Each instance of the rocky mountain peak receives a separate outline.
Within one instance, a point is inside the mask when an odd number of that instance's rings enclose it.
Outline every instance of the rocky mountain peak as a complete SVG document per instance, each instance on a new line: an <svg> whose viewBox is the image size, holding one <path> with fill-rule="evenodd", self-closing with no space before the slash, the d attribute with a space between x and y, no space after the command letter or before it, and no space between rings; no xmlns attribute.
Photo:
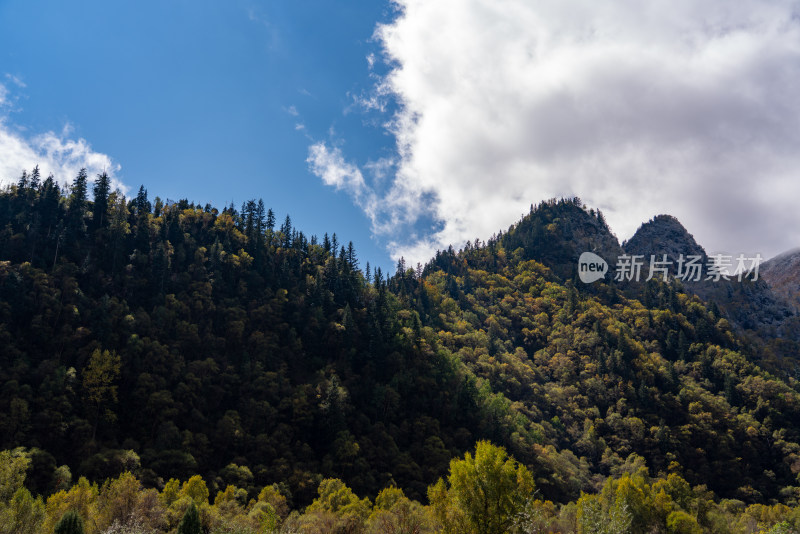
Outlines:
<svg viewBox="0 0 800 534"><path fill-rule="evenodd" d="M679 256L699 255L705 258L705 250L698 244L694 238L676 218L670 215L662 214L641 225L632 238L621 245L627 254L643 255L647 259L651 254L660 258L663 254L667 254L669 260L675 263Z"/></svg>

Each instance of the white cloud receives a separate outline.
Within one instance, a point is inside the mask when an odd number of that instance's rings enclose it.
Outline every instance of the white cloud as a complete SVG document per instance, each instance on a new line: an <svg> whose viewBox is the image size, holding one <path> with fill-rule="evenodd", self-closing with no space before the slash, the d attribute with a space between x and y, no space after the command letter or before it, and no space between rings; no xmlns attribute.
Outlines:
<svg viewBox="0 0 800 534"><path fill-rule="evenodd" d="M709 251L758 252L768 256L800 244L800 212L794 205L800 196L800 102L795 95L800 83L800 25L796 2L787 0L613 2L546 0L398 0L399 16L375 32L391 72L376 85L375 102L389 93L401 108L389 126L397 141L398 160L393 185L380 206L383 218L410 223L426 215L442 223L439 230L410 240L393 234L393 254L424 262L435 249L490 235L516 221L530 204L551 197L579 195L587 204L601 208L620 239L630 237L639 224L658 213L673 213Z"/></svg>
<svg viewBox="0 0 800 534"><path fill-rule="evenodd" d="M43 177L52 174L59 183L71 183L81 168L86 168L91 180L96 174L106 171L112 179L112 187L120 189L126 195L130 189L115 177L121 167L107 155L94 151L86 140L81 138L77 140L70 138L71 130L70 126L66 124L61 133L49 132L32 136L28 136L10 123L8 115L0 112L0 187L17 182L23 170L30 172L37 164ZM0 110L6 108L10 99L8 89L0 83Z"/></svg>

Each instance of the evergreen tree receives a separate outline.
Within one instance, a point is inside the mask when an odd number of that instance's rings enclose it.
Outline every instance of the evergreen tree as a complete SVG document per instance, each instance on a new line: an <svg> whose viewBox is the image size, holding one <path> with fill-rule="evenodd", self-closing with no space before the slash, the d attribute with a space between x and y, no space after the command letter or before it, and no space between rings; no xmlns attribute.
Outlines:
<svg viewBox="0 0 800 534"><path fill-rule="evenodd" d="M177 529L177 534L202 534L203 531L198 511L193 501L192 502L183 517Z"/></svg>
<svg viewBox="0 0 800 534"><path fill-rule="evenodd" d="M323 237L323 248L326 253L330 253L331 251L331 242L327 232L326 232Z"/></svg>
<svg viewBox="0 0 800 534"><path fill-rule="evenodd" d="M59 187L51 174L43 183L40 189L40 193L37 207L41 215L41 220L43 229L46 238L50 238L61 214L60 207L61 192Z"/></svg>
<svg viewBox="0 0 800 534"><path fill-rule="evenodd" d="M266 223L267 225L267 229L271 231L274 229L275 223L276 222L274 213L272 209L270 208L267 213Z"/></svg>
<svg viewBox="0 0 800 534"><path fill-rule="evenodd" d="M283 240L282 244L283 248L290 248L292 243L292 225L290 216L287 214L283 225L281 226L280 231L283 236Z"/></svg>
<svg viewBox="0 0 800 534"><path fill-rule="evenodd" d="M30 189L32 193L38 191L40 184L40 171L38 165L34 167L34 168L31 174L30 181Z"/></svg>
<svg viewBox="0 0 800 534"><path fill-rule="evenodd" d="M23 170L20 178L17 184L17 194L21 194L28 188L29 180L28 175L26 170Z"/></svg>
<svg viewBox="0 0 800 534"><path fill-rule="evenodd" d="M68 219L67 226L68 236L75 238L81 236L85 230L84 216L86 208L87 196L87 173L84 167L79 172L72 185L68 205L67 217Z"/></svg>
<svg viewBox="0 0 800 534"><path fill-rule="evenodd" d="M354 246L351 240L348 245L347 252L347 262L351 270L358 270L358 261Z"/></svg>
<svg viewBox="0 0 800 534"><path fill-rule="evenodd" d="M102 172L98 177L93 189L94 196L92 226L93 230L96 231L108 225L107 217L108 203L110 192L110 179L106 172Z"/></svg>
<svg viewBox="0 0 800 534"><path fill-rule="evenodd" d="M74 510L70 510L64 514L55 526L54 533L57 534L84 534L84 526L83 521L78 513Z"/></svg>
<svg viewBox="0 0 800 534"><path fill-rule="evenodd" d="M255 211L255 216L256 232L262 237L265 230L265 207L263 199L259 199Z"/></svg>
<svg viewBox="0 0 800 534"><path fill-rule="evenodd" d="M151 205L147 197L147 190L141 185L136 198L134 206L135 206L135 212L138 217L142 217L142 216L150 213L151 209Z"/></svg>

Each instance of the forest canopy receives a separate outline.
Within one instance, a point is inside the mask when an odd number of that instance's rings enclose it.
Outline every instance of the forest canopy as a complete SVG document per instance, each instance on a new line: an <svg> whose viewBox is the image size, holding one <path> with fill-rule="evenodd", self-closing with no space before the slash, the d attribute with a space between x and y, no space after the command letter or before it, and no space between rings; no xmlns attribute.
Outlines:
<svg viewBox="0 0 800 534"><path fill-rule="evenodd" d="M91 179L82 171L67 187L33 169L0 193L0 427L2 513L54 529L57 522L99 531L137 515L146 528L175 529L194 512L205 529L221 517L242 518L242 529L279 528L289 520L332 521L332 529L374 529L379 522L411 521L452 532L503 532L513 528L610 531L753 532L786 522L794 526L800 487L800 392L792 374L768 365L717 308L670 280L625 287L609 282L582 286L569 267L576 239L613 239L599 211L587 210L578 199L542 202L507 232L438 253L427 265L407 266L402 259L392 275L362 263L353 244L334 235L307 236L258 200L223 208L151 199L143 186L132 199L112 190L106 174ZM492 502L474 500L475 474L468 465L481 461L496 468L504 491ZM472 503L495 510L486 524L474 515ZM127 503L124 512L113 511L117 498Z"/></svg>

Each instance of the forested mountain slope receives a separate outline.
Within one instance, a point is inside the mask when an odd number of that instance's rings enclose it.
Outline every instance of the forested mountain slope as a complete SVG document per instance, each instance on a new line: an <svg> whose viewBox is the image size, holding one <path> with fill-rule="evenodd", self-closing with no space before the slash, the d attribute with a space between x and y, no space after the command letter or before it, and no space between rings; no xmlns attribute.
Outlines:
<svg viewBox="0 0 800 534"><path fill-rule="evenodd" d="M800 318L788 290L794 265L790 262L781 270L772 267L781 261L780 257L760 264L758 275L744 275L740 281L738 275L718 279L704 267L700 281L688 280L683 282L687 292L697 294L702 300L711 304L712 308L732 322L734 329L754 346L749 354L771 368L796 375L800 370L800 363L797 358L800 353ZM653 255L660 260L665 253L672 263L671 274L676 273L679 258L683 254L684 261L693 255L702 257L702 266L707 266L710 259L706 252L674 217L660 215L643 224L632 238L623 245L626 253L643 255L647 260ZM738 265L738 256L732 255L729 260L733 272ZM778 271L783 272L784 284L774 283ZM742 254L744 269L752 268L752 261L746 261L747 255Z"/></svg>
<svg viewBox="0 0 800 534"><path fill-rule="evenodd" d="M593 476L612 474L632 452L644 457L651 470L677 469L694 483L705 483L720 494L745 499L779 493L782 485L796 485L796 454L797 430L795 401L797 382L777 380L741 354L744 347L726 319L713 313L675 281L667 284L655 280L625 287L625 293L612 283L583 284L575 280L577 255L583 250L593 250L579 240L596 228L606 228L601 215L586 211L576 200L542 203L506 234L494 238L484 247L471 246L459 254L441 252L426 270L424 284L441 299L435 323L442 342L495 390L504 393L513 408L525 414L546 442L560 451L557 471L572 472L574 489ZM764 469L778 473L762 463L765 458L782 458L784 482L764 485ZM513 454L531 464L555 457L506 442ZM566 280L533 260L542 251L540 258L565 272ZM595 248L604 258L612 247L604 236ZM543 489L560 477L549 474L537 481ZM783 436L789 440L775 440L775 431ZM776 396L765 393L774 385Z"/></svg>
<svg viewBox="0 0 800 534"><path fill-rule="evenodd" d="M748 502L796 502L800 459L800 393L793 377L772 375L761 367L726 319L672 281L619 287L610 281L584 285L575 280L575 259L582 250L594 250L609 260L622 250L598 212L587 211L578 200L543 202L509 231L459 251L442 251L424 267L408 268L402 261L391 278L360 264L352 244L343 246L334 235L309 239L286 219L279 226L260 200L221 210L180 202L150 202L144 189L132 200L110 190L107 176L97 178L90 201L88 177L81 173L66 191L34 172L0 194L0 450L23 446L34 451L26 484L42 495L55 490L65 470L97 480L131 469L145 485L161 488L167 480L202 474L213 493L233 484L255 496L266 484L278 483L296 507L310 503L323 477L339 477L358 493L374 495L394 482L411 497L424 500L427 487L447 471L448 463L483 439L492 440L529 468L541 497L564 503L603 486L606 479L647 467L653 475L677 474L722 496Z"/></svg>

